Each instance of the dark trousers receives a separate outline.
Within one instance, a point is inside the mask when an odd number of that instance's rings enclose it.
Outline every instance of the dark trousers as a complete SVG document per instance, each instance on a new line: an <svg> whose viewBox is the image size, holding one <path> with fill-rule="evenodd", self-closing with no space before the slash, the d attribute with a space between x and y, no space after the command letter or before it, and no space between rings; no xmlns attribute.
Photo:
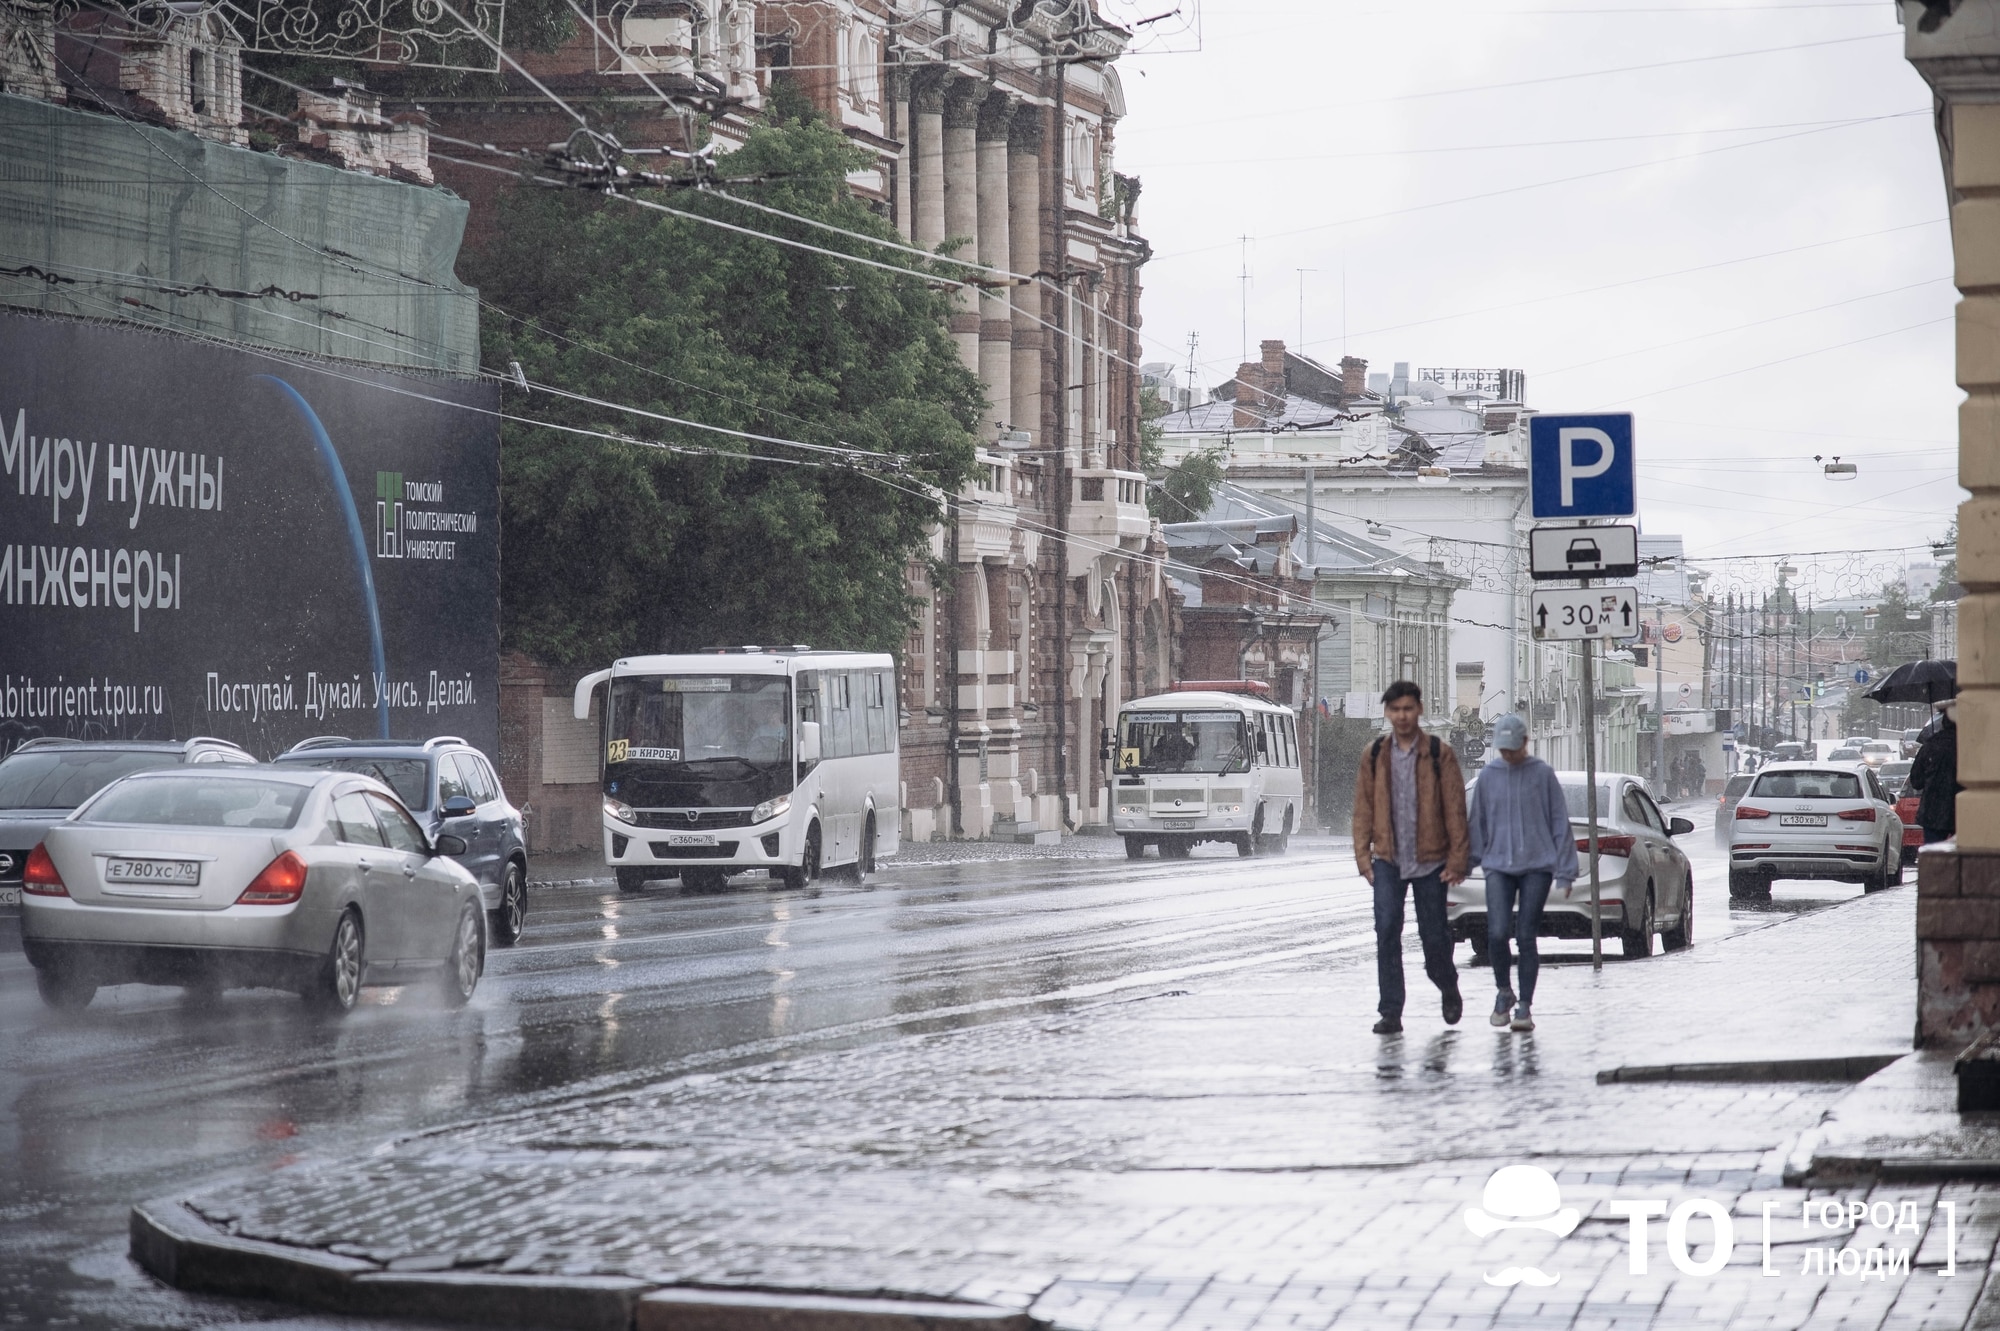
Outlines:
<svg viewBox="0 0 2000 1331"><path fill-rule="evenodd" d="M1508 992L1510 971L1509 940L1511 936L1518 945L1519 988L1515 995L1519 1005L1531 1005L1539 969L1537 934L1539 922L1552 887L1552 874L1545 872L1510 874L1489 869L1485 873L1489 956L1497 989Z"/></svg>
<svg viewBox="0 0 2000 1331"><path fill-rule="evenodd" d="M1404 879L1395 863L1381 858L1374 859L1374 917L1377 946L1379 1000L1378 1009L1381 1016L1400 1020L1406 997L1402 952L1403 908L1406 894L1413 897L1426 974L1443 994L1457 994L1458 982L1446 910L1446 890L1439 870L1415 879Z"/></svg>
<svg viewBox="0 0 2000 1331"><path fill-rule="evenodd" d="M1953 829L1937 829L1926 827L1923 831L1925 844L1932 844L1950 839L1954 834Z"/></svg>

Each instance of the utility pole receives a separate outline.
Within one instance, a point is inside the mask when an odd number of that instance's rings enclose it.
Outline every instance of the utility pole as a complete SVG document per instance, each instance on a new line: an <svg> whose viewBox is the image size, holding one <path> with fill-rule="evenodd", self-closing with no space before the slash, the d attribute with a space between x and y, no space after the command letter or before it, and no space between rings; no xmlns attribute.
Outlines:
<svg viewBox="0 0 2000 1331"><path fill-rule="evenodd" d="M1304 276L1309 273L1315 273L1319 270L1299 268L1294 270L1298 276L1298 324L1296 349L1299 355L1303 355L1305 346L1304 319Z"/></svg>
<svg viewBox="0 0 2000 1331"><path fill-rule="evenodd" d="M1655 779L1661 792L1667 792L1667 779L1664 755L1664 651L1666 643L1664 631L1664 605L1656 602L1655 625L1654 662L1656 681L1655 712L1656 720L1653 761Z"/></svg>
<svg viewBox="0 0 2000 1331"><path fill-rule="evenodd" d="M1241 244L1241 265L1239 278L1240 288L1241 352L1239 359L1240 363L1248 361L1247 316L1247 297L1250 280L1250 273L1247 262L1247 249L1251 238L1246 234L1239 237Z"/></svg>
<svg viewBox="0 0 2000 1331"><path fill-rule="evenodd" d="M1058 54L1055 73L1054 137L1055 141L1054 243L1058 293L1052 326L1058 390L1052 466L1056 504L1054 539L1056 568L1055 626L1056 784L1059 803L1058 818L1066 827L1069 823L1068 716L1069 655L1067 546L1070 480L1067 465L1068 425L1071 393L1067 323L1071 291L1067 245L1067 189L1066 60Z"/></svg>

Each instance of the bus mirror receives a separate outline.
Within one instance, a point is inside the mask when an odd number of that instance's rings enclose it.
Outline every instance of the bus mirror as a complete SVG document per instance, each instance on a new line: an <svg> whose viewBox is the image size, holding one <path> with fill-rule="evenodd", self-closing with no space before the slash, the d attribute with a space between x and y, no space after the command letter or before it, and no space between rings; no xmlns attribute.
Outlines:
<svg viewBox="0 0 2000 1331"><path fill-rule="evenodd" d="M801 763L808 765L816 764L821 758L820 723L807 721L799 724L799 752Z"/></svg>

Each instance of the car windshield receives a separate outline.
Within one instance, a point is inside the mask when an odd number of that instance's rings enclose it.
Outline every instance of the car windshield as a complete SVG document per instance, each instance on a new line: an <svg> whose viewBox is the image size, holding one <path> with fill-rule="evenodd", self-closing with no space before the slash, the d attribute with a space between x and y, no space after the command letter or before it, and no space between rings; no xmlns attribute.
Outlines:
<svg viewBox="0 0 2000 1331"><path fill-rule="evenodd" d="M407 808L420 813L429 805L429 760L422 757L394 757L330 754L312 754L308 756L286 757L285 764L366 775L381 781L392 789Z"/></svg>
<svg viewBox="0 0 2000 1331"><path fill-rule="evenodd" d="M1569 814L1573 818L1586 818L1590 815L1587 806L1587 784L1581 781L1573 782L1565 780L1562 784ZM1612 816L1610 787L1607 783L1597 786L1597 815L1601 823Z"/></svg>
<svg viewBox="0 0 2000 1331"><path fill-rule="evenodd" d="M1760 776L1753 791L1753 796L1777 799L1806 799L1855 800L1863 797L1861 778L1856 773L1813 770L1796 770L1780 772L1767 772Z"/></svg>
<svg viewBox="0 0 2000 1331"><path fill-rule="evenodd" d="M65 750L18 752L0 762L0 809L73 809L114 780L134 773L178 765L179 755L173 752L102 749Z"/></svg>
<svg viewBox="0 0 2000 1331"><path fill-rule="evenodd" d="M1884 763L1878 770L1881 778L1884 782L1906 780L1912 768L1912 762L1904 760Z"/></svg>
<svg viewBox="0 0 2000 1331"><path fill-rule="evenodd" d="M1741 774L1728 778L1724 793L1724 798L1739 798L1747 790L1754 779L1754 776Z"/></svg>
<svg viewBox="0 0 2000 1331"><path fill-rule="evenodd" d="M183 777L135 778L103 793L77 820L82 823L128 824L269 830L283 830L293 827L310 787L289 781Z"/></svg>
<svg viewBox="0 0 2000 1331"><path fill-rule="evenodd" d="M1128 773L1221 773L1245 771L1250 767L1250 752L1242 715L1232 711L1134 711L1122 715L1118 771Z"/></svg>
<svg viewBox="0 0 2000 1331"><path fill-rule="evenodd" d="M1861 756L1861 750L1853 748L1840 748L1831 752L1828 756L1828 761L1847 761L1858 760Z"/></svg>

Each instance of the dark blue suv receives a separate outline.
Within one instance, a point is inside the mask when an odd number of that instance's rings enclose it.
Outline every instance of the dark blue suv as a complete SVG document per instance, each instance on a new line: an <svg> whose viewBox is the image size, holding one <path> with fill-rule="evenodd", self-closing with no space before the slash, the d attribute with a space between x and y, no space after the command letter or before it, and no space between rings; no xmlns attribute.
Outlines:
<svg viewBox="0 0 2000 1331"><path fill-rule="evenodd" d="M489 936L496 945L511 946L522 936L526 915L527 858L522 816L506 797L492 765L481 752L456 735L423 740L357 740L339 736L323 736L302 741L274 760L278 764L341 770L373 776L391 787L433 838L445 831L465 839L467 852L455 857L479 882L490 920Z"/></svg>

